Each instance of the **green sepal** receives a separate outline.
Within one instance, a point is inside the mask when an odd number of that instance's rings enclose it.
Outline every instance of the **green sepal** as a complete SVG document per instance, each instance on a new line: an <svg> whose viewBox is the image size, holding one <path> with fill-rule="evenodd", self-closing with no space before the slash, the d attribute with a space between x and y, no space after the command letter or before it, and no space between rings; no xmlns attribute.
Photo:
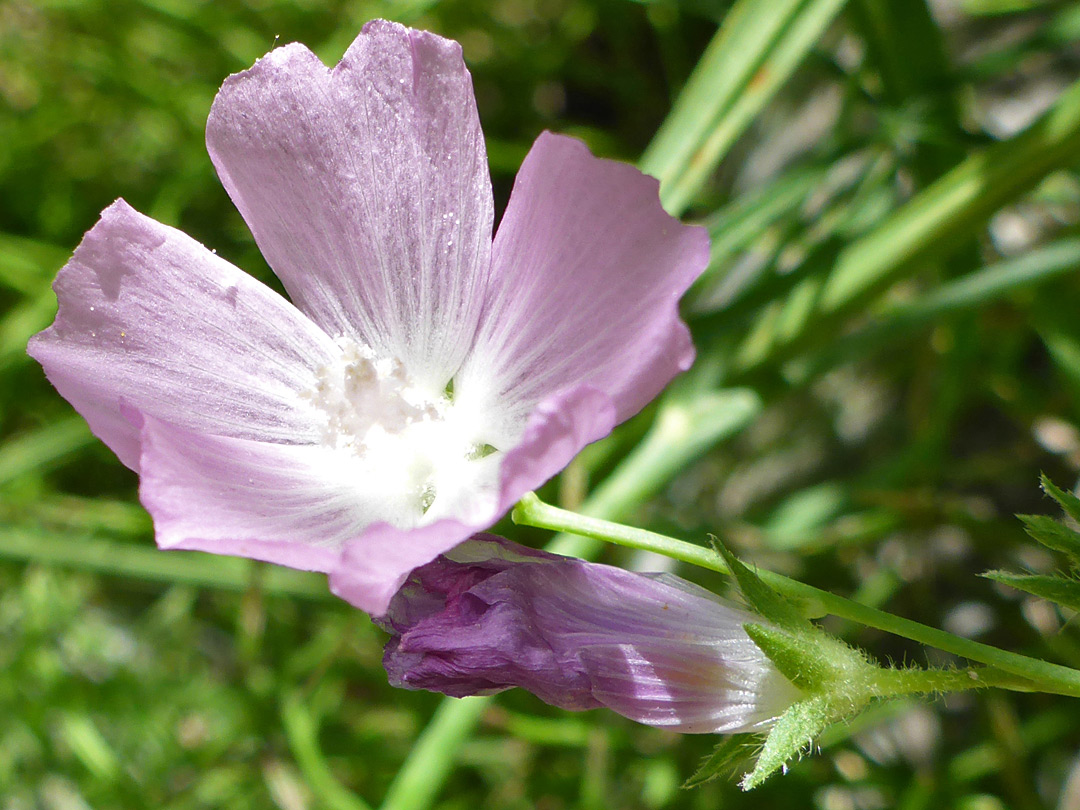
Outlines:
<svg viewBox="0 0 1080 810"><path fill-rule="evenodd" d="M802 691L809 693L829 693L839 699L856 689L862 692L879 668L868 661L864 654L840 640L811 625L797 631L765 625L749 624L743 626L748 635L784 676Z"/></svg>
<svg viewBox="0 0 1080 810"><path fill-rule="evenodd" d="M1042 487L1045 493L1054 499L1068 516L1078 523L1080 523L1080 499L1075 494L1061 489L1054 484L1045 474L1041 474L1040 479Z"/></svg>
<svg viewBox="0 0 1080 810"><path fill-rule="evenodd" d="M752 771L745 775L740 784L741 789L748 791L760 785L773 773L785 767L787 762L809 748L815 736L839 718L829 696L817 695L802 700L789 707L773 725Z"/></svg>
<svg viewBox="0 0 1080 810"><path fill-rule="evenodd" d="M1080 582L1066 577L1049 575L1019 574L1003 571L990 571L981 575L986 578L1048 600L1080 612Z"/></svg>
<svg viewBox="0 0 1080 810"><path fill-rule="evenodd" d="M695 773L682 785L683 789L695 788L720 777L729 777L737 773L742 762L750 757L752 753L760 749L761 745L756 735L748 733L741 733L723 738L710 755L703 759Z"/></svg>
<svg viewBox="0 0 1080 810"><path fill-rule="evenodd" d="M715 536L709 535L714 549L724 560L735 579L743 596L751 607L762 616L780 627L808 629L813 627L797 606L783 597L762 581L760 577L745 565Z"/></svg>
<svg viewBox="0 0 1080 810"><path fill-rule="evenodd" d="M755 766L740 783L744 791L754 788L810 746L814 737L831 725L857 714L875 698L887 696L892 690L883 684L882 677L896 671L883 668L872 662L863 653L813 625L787 629L770 625L746 624L744 630L784 676L803 692L803 697L794 703L772 726Z"/></svg>

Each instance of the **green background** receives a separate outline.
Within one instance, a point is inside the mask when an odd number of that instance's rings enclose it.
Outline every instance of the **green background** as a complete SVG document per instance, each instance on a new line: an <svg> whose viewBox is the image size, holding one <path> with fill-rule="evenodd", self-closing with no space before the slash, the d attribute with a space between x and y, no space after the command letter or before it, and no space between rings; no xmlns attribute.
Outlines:
<svg viewBox="0 0 1080 810"><path fill-rule="evenodd" d="M0 808L343 808L420 808L986 808L1073 808L1080 793L1080 709L1068 698L994 693L884 704L826 735L810 755L750 795L723 778L690 792L678 788L716 741L642 728L606 712L566 715L514 691L484 708L474 731L461 709L437 746L416 746L441 698L389 689L380 665L383 636L362 615L330 596L319 577L231 559L153 550L151 523L135 499L136 479L88 431L25 354L26 338L52 321L51 279L102 209L117 197L188 233L262 280L276 284L214 174L203 145L204 118L224 76L247 67L277 42L302 41L332 65L368 18L386 16L460 40L474 77L500 211L521 158L542 128L583 136L597 153L636 162L663 179L668 210L711 227L715 260L684 308L699 347L699 367L658 404L587 453L543 494L560 503L702 543L711 531L758 564L951 632L1077 667L1080 643L1071 613L975 576L988 568L1057 572L1064 564L1026 538L1013 512L1054 512L1037 488L1039 471L1070 488L1080 471L1080 99L1080 3L1007 0L765 0L634 3L626 0L513 0L446 2L185 2L181 0L8 0L0 5ZM948 663L948 656L835 620L825 624L884 661ZM658 564L608 548L601 558L629 566ZM539 545L548 538L504 525L505 534ZM721 591L721 578L680 570Z"/></svg>

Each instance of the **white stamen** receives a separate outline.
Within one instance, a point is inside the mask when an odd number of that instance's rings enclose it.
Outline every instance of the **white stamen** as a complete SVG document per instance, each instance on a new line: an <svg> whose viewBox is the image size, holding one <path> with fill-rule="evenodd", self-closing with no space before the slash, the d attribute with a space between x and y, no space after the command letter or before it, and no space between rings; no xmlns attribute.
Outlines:
<svg viewBox="0 0 1080 810"><path fill-rule="evenodd" d="M475 422L443 391L426 391L415 384L397 358L379 357L373 350L348 338L337 340L342 353L335 361L320 368L315 388L303 394L323 416L323 445L354 457L358 492L370 504L372 520L384 520L403 528L429 523L447 516L468 520L474 511L490 509L495 494L500 453L481 439Z"/></svg>

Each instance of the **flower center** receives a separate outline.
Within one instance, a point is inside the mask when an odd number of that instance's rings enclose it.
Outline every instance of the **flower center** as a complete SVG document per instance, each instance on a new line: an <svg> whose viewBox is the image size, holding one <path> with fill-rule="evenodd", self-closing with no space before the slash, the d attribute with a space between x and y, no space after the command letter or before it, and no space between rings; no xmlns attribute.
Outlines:
<svg viewBox="0 0 1080 810"><path fill-rule="evenodd" d="M502 453L477 439L478 425L455 403L449 391L428 391L415 384L397 358L381 357L365 345L345 338L337 340L341 356L319 369L316 387L304 395L323 414L323 445L352 456L359 496L369 507L371 521L384 520L404 529L450 516L468 520L472 511L490 508L497 485L498 463Z"/></svg>
<svg viewBox="0 0 1080 810"><path fill-rule="evenodd" d="M444 396L432 398L412 385L401 363L393 358L380 358L368 347L349 340L341 340L342 353L338 360L319 369L319 379L312 399L326 415L323 442L336 449L348 449L362 456L371 447L384 441L386 436L400 435L414 425L443 418L452 403Z"/></svg>

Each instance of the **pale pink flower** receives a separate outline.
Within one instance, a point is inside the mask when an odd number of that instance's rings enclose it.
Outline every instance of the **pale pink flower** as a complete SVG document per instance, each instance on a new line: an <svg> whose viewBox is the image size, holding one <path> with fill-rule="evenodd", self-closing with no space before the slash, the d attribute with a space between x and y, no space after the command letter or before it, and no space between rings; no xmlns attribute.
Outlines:
<svg viewBox="0 0 1080 810"><path fill-rule="evenodd" d="M706 232L679 224L660 208L657 182L627 165L595 158L575 139L544 133L525 159L494 243L492 192L471 81L456 42L377 20L368 25L333 70L300 44L285 45L225 82L210 111L206 144L219 175L293 304L182 233L116 202L106 210L56 279L59 312L54 324L31 341L29 351L102 440L141 477L140 499L154 518L158 545L245 556L328 572L350 546L349 595L352 602L379 614L410 571L497 520L520 496L560 471L580 449L635 413L693 360L692 346L676 302L708 261Z"/></svg>

